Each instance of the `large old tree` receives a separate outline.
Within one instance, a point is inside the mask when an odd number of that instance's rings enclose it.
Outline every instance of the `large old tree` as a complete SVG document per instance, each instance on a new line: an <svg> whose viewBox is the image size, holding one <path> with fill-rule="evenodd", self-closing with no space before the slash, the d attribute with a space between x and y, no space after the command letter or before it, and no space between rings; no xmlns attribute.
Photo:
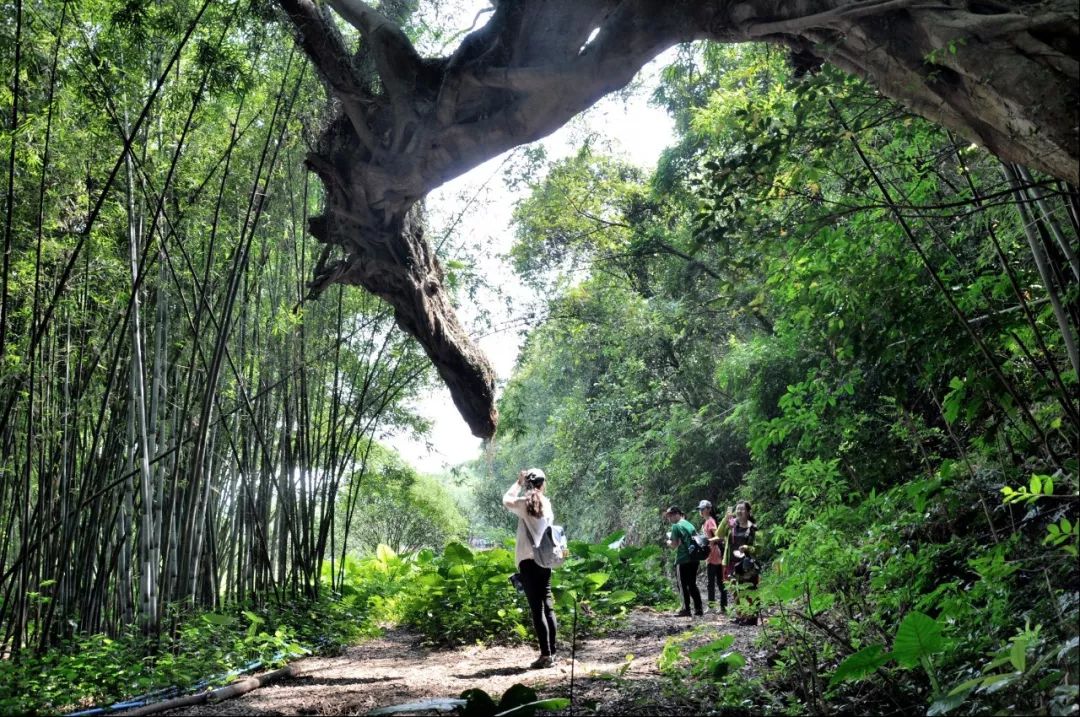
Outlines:
<svg viewBox="0 0 1080 717"><path fill-rule="evenodd" d="M1026 165L1077 185L1080 181L1077 110L1080 75L1077 0L999 2L987 0L497 0L486 26L469 34L449 57L422 58L393 19L397 11L387 2L381 12L360 0L278 0L296 29L299 42L319 70L340 110L308 162L326 187L326 211L311 222L311 233L327 245L312 285L315 292L332 283L359 284L392 304L399 324L422 343L475 436L491 437L496 427L493 375L487 362L462 329L449 303L441 268L414 212L415 205L432 189L505 150L545 136L608 93L626 85L644 64L671 45L692 40L773 42L863 77L922 116L941 124L1011 162ZM361 38L357 47L348 47L335 26L332 11L357 29Z"/></svg>

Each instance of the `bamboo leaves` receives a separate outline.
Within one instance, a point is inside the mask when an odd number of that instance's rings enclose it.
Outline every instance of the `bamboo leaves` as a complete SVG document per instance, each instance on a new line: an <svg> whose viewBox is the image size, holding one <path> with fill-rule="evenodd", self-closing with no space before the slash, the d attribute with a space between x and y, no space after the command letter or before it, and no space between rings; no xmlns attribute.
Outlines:
<svg viewBox="0 0 1080 717"><path fill-rule="evenodd" d="M278 30L244 14L245 5L179 1L165 4L40 2L21 8L17 17L33 17L0 58L5 75L18 82L3 91L19 108L3 136L6 252L0 331L4 357L0 378L0 625L5 650L47 644L79 631L120 631L137 620L151 638L167 627L176 602L216 605L242 597L259 601L285 590L315 594L334 523L337 486L387 420L410 419L398 406L424 375L416 350L405 344L384 307L369 297L349 296L291 311L302 299L312 258L302 228L318 201L299 169L306 151L304 122L318 121L310 111L295 112L321 92L304 65L270 49L289 42Z"/></svg>

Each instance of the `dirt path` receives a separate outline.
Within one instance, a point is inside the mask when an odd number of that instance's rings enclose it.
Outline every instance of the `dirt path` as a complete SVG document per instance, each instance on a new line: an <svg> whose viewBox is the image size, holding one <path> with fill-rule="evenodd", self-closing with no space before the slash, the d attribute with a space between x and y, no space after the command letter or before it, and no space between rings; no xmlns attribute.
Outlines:
<svg viewBox="0 0 1080 717"><path fill-rule="evenodd" d="M457 697L463 690L479 687L496 698L510 686L519 682L535 688L541 697L568 696L571 676L569 645L563 646L562 664L557 668L531 671L526 667L535 657L535 650L528 646L471 646L454 649L425 648L416 633L394 628L381 637L349 648L340 656L307 658L294 663L297 676L225 702L168 713L174 715L329 715L362 714L374 708L442 697ZM696 645L727 633L736 636L735 647L746 659L750 670L763 656L753 644L759 628L733 625L725 616L713 615L693 619L679 618L639 608L605 636L579 641L573 670L575 703L574 714L674 714L662 694L657 660L668 637L698 628L689 644ZM618 681L609 678L626 664L630 653L634 657Z"/></svg>

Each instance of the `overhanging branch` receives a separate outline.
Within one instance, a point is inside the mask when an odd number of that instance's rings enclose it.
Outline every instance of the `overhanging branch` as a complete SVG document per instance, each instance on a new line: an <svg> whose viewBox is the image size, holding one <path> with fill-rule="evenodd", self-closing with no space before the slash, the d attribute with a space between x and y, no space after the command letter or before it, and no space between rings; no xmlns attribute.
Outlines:
<svg viewBox="0 0 1080 717"><path fill-rule="evenodd" d="M359 284L393 304L398 323L421 341L475 434L487 437L495 432L494 391L490 367L459 325L444 287L441 268L411 211L429 191L508 149L545 136L607 94L626 85L644 64L675 43L704 39L727 42L761 39L798 48L875 83L882 92L1013 162L1029 165L1074 184L1080 183L1080 141L1077 128L1078 14L1074 0L1046 0L1028 5L982 2L977 6L957 0L499 0L487 25L468 34L449 58L422 59L397 24L362 0L325 0L358 30L383 90L375 92L333 26L311 0L278 0L298 32L299 40L348 116L329 125L310 164L328 186L326 212L312 221L312 233L322 241L346 248L343 263L324 263L322 280Z"/></svg>

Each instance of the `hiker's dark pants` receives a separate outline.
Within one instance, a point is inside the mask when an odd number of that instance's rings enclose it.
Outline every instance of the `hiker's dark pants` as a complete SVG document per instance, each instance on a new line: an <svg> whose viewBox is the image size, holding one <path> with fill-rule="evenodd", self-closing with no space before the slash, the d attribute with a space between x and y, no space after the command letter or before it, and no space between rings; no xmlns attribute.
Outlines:
<svg viewBox="0 0 1080 717"><path fill-rule="evenodd" d="M552 569L539 566L533 559L527 559L520 562L518 567L531 613L541 655L556 655L556 635L557 625L553 605L551 586Z"/></svg>
<svg viewBox="0 0 1080 717"><path fill-rule="evenodd" d="M684 611L689 612L691 608L691 598L693 602L695 612L699 614L703 612L701 596L697 583L697 574L699 566L699 560L676 564L676 571L679 581Z"/></svg>
<svg viewBox="0 0 1080 717"><path fill-rule="evenodd" d="M706 563L707 570L706 583L707 581L708 602L713 602L715 598L715 593L718 588L719 591L721 609L726 609L727 605L727 593L724 581L724 570L722 565L718 564Z"/></svg>

